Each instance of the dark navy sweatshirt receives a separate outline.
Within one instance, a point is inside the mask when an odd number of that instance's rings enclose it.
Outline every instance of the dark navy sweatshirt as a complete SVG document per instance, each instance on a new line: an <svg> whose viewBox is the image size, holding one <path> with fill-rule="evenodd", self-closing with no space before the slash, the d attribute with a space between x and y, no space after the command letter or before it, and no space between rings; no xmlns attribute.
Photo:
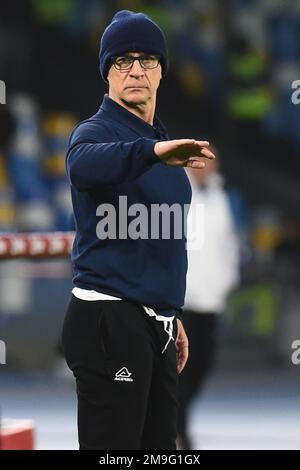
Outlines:
<svg viewBox="0 0 300 470"><path fill-rule="evenodd" d="M172 316L180 311L184 303L187 265L186 242L183 228L186 211L191 199L191 188L187 177L183 168L167 166L154 154L154 146L157 141L168 140L168 135L160 120L155 116L153 127L105 95L98 112L90 118L82 122L73 130L67 155L67 169L71 187L76 233L72 254L72 261L74 272L73 282L75 286L134 301L154 309L159 315ZM156 234L151 238L151 227L155 224L150 216L139 238L124 235L124 223L121 235L119 228L121 219L129 224L135 220L139 213L128 214L128 209L137 203L145 205L150 215L153 204L179 205L182 210L182 235L179 239L174 227L175 217L171 218L170 236L162 231L163 222L156 227ZM102 212L105 207L114 208L116 213L115 222L116 236L105 237L97 235L97 227L100 221L107 221L108 212ZM120 197L123 201L120 206Z"/></svg>

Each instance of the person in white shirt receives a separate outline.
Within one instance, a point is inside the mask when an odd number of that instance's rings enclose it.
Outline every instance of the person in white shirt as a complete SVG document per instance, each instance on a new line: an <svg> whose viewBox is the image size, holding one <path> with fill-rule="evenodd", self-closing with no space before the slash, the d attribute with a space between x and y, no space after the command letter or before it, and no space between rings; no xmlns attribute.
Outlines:
<svg viewBox="0 0 300 470"><path fill-rule="evenodd" d="M197 172L192 169L187 170L192 188L192 201L189 213L187 238L188 260L187 287L183 319L189 340L189 359L185 369L180 378L180 406L178 428L178 438L181 448L191 449L191 441L188 431L188 413L190 405L197 392L201 390L208 373L212 367L216 350L216 336L219 316L225 310L227 297L231 290L239 283L239 250L238 239L228 197L223 186L223 179L219 171L219 158L207 163L205 169L201 172ZM194 220L196 213L198 219L196 225ZM195 233L195 227L199 230ZM195 244L195 235L197 239Z"/></svg>

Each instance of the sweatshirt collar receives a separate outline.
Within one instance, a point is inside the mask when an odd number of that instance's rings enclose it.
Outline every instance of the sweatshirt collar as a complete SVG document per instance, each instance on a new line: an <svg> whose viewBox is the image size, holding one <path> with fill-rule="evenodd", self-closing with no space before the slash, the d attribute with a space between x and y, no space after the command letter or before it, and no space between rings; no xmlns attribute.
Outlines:
<svg viewBox="0 0 300 470"><path fill-rule="evenodd" d="M111 119L119 122L123 125L130 128L142 137L155 138L159 140L164 140L168 138L167 131L165 127L160 120L156 114L154 120L153 126L129 111L127 109L120 105L109 97L107 93L106 95L105 93L103 101L101 105L97 114L107 113Z"/></svg>

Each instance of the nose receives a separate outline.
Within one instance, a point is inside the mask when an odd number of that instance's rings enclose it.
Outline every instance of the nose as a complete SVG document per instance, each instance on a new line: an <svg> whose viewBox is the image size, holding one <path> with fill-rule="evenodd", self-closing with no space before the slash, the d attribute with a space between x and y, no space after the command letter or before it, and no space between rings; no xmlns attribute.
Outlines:
<svg viewBox="0 0 300 470"><path fill-rule="evenodd" d="M130 76L137 78L138 77L142 77L144 75L144 71L140 64L138 60L135 60L130 70Z"/></svg>

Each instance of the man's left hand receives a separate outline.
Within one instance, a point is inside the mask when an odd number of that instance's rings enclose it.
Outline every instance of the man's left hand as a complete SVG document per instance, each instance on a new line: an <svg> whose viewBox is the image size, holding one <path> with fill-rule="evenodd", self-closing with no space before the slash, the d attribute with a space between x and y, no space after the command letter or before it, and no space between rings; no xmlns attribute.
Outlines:
<svg viewBox="0 0 300 470"><path fill-rule="evenodd" d="M177 354L177 370L179 374L181 373L184 368L188 358L188 350L189 344L187 336L182 323L181 320L177 319L177 323L178 331L177 337L175 343Z"/></svg>

